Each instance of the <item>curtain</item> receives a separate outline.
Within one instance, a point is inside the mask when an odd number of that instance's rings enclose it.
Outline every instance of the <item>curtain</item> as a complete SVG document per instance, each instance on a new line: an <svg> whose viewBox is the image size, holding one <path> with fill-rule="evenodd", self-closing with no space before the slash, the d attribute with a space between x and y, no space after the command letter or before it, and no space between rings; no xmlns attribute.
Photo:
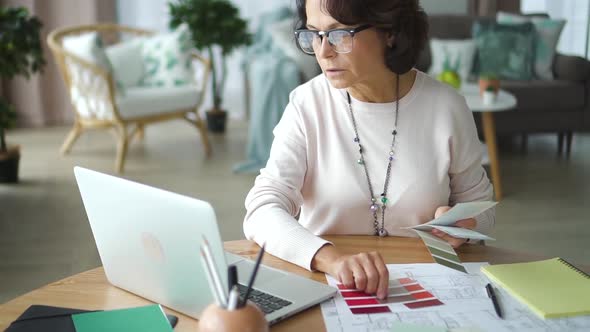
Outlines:
<svg viewBox="0 0 590 332"><path fill-rule="evenodd" d="M43 23L41 35L45 58L47 63L42 73L33 76L28 80L18 77L10 81L0 82L0 95L5 98L14 105L17 112L17 126L24 127L36 127L67 124L73 122L74 114L69 101L69 96L54 60L46 42L47 35L56 28L73 25L90 24L98 22L116 22L116 0L0 0L0 6L24 6L28 8L30 13L38 17Z"/></svg>
<svg viewBox="0 0 590 332"><path fill-rule="evenodd" d="M500 11L516 13L520 13L520 0L469 0L468 5L470 15L483 16L495 16L496 13Z"/></svg>

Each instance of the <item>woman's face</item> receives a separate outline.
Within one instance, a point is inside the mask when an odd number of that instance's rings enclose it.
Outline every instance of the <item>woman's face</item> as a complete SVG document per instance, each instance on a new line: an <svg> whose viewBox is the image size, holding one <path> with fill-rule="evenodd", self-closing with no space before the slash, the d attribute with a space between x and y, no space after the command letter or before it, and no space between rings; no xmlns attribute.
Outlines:
<svg viewBox="0 0 590 332"><path fill-rule="evenodd" d="M385 71L389 71L385 63L385 50L387 43L387 38L385 33L381 32L374 28L371 28L357 33L354 37L352 49L350 53L337 53L333 50L325 37L324 37L320 47L315 49L315 56L325 75L331 83L334 88L342 89L361 84L375 79L376 75L381 74ZM307 24L307 29L325 31L340 28L354 28L358 26L347 26L340 23L328 14L322 11L321 6L321 0L307 0L306 4Z"/></svg>

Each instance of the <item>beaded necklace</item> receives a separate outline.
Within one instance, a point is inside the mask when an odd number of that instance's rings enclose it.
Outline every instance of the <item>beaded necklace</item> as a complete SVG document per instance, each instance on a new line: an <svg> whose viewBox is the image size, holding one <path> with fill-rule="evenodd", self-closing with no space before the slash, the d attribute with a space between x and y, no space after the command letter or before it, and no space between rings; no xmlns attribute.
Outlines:
<svg viewBox="0 0 590 332"><path fill-rule="evenodd" d="M374 193L372 183L367 168L365 159L363 153L363 148L361 144L351 103L351 96L347 91L348 106L355 135L354 142L358 144L360 157L356 162L363 167L366 178L371 199L369 210L371 211L373 218L374 234L384 238L388 233L384 226L386 209L388 200L387 195L388 186L390 179L391 169L394 158L394 149L397 132L397 124L399 109L399 75L396 74L396 103L394 127L391 133L392 135L392 140L390 148L383 190L380 196L381 207L378 204L377 198ZM378 214L380 208L381 210L381 222L379 225Z"/></svg>

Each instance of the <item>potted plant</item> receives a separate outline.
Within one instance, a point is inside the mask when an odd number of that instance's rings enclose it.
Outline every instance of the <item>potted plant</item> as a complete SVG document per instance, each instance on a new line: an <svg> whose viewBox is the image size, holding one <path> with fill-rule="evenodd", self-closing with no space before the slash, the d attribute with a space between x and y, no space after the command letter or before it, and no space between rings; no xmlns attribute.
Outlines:
<svg viewBox="0 0 590 332"><path fill-rule="evenodd" d="M484 73L479 76L479 85L480 95L483 96L483 93L489 88L487 87L492 87L493 91L493 92L497 94L500 86L500 81L495 74L491 73Z"/></svg>
<svg viewBox="0 0 590 332"><path fill-rule="evenodd" d="M224 132L227 113L222 107L222 98L226 80L227 72L226 58L232 51L241 46L250 45L252 38L251 34L247 31L247 22L239 17L239 10L227 0L176 0L169 3L169 8L171 19L170 26L174 28L181 24L186 23L189 28L194 46L199 50L207 50L212 68L212 84L213 108L206 113L209 130L213 132ZM220 57L215 57L214 46L218 46L220 50Z"/></svg>
<svg viewBox="0 0 590 332"><path fill-rule="evenodd" d="M40 71L45 64L39 35L42 24L36 17L30 16L28 10L23 7L11 7L1 6L0 11L0 79L8 80L20 75L29 78L31 74ZM0 97L0 183L13 183L18 182L18 166L20 158L20 146L8 146L6 140L6 130L14 124L16 117L16 113L12 105Z"/></svg>
<svg viewBox="0 0 590 332"><path fill-rule="evenodd" d="M482 101L484 105L489 105L493 104L496 100L497 95L497 91L494 86L490 85L488 85L482 96Z"/></svg>

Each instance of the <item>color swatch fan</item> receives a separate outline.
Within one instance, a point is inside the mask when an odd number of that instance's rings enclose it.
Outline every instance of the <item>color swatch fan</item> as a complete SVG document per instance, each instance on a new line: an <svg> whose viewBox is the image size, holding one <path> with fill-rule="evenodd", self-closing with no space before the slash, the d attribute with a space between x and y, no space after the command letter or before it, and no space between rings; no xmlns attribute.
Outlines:
<svg viewBox="0 0 590 332"><path fill-rule="evenodd" d="M392 312L388 304L402 304L409 309L417 309L440 305L444 304L432 294L426 290L415 280L407 278L394 279L389 281L388 295L386 299L382 300L377 299L374 295L368 294L358 290L346 288L344 285L340 284L337 285L341 294L349 308L353 314L363 314L386 313Z"/></svg>
<svg viewBox="0 0 590 332"><path fill-rule="evenodd" d="M434 229L440 230L453 237L465 239L488 240L494 240L493 238L470 229L452 226L459 220L474 218L489 209L495 206L498 202L486 201L477 201L473 202L458 203L445 213L434 219L426 223L411 227L403 227L406 229L412 229L421 237L436 263L437 263L455 270L466 273L466 270L452 246L445 241L431 234L430 231Z"/></svg>

